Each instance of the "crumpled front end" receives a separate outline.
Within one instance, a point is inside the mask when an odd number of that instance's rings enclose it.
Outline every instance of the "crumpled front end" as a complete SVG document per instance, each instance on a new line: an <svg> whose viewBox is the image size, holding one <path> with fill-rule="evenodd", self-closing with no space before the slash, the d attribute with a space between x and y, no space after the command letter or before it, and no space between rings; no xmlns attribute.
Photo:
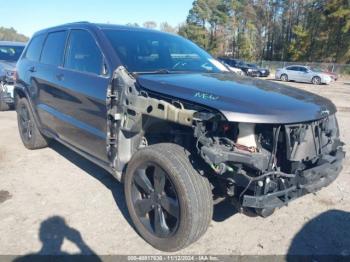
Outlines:
<svg viewBox="0 0 350 262"><path fill-rule="evenodd" d="M313 193L330 184L336 179L342 169L342 162L345 156L343 149L343 144L340 140L337 121L335 115L331 115L320 120L297 124L276 125L258 124L248 124L217 122L199 124L197 128L198 142L198 148L203 159L210 166L219 182L219 186L225 195L239 201L241 206L253 208L257 210L278 208L297 198L309 193Z"/></svg>
<svg viewBox="0 0 350 262"><path fill-rule="evenodd" d="M10 105L14 104L14 86L12 81L12 83L6 82L1 82L0 85L0 92L1 96L0 97L1 101L5 103Z"/></svg>

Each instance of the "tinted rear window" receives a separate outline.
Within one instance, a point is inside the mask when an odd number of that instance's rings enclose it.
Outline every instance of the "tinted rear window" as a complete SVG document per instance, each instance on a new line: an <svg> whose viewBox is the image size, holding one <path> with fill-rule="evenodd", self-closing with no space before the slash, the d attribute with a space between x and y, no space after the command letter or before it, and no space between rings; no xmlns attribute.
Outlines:
<svg viewBox="0 0 350 262"><path fill-rule="evenodd" d="M31 41L27 49L25 56L28 59L34 61L39 61L40 56L44 40L45 40L45 35L37 35L39 36L35 36Z"/></svg>
<svg viewBox="0 0 350 262"><path fill-rule="evenodd" d="M63 57L64 50L65 48L65 44L67 33L67 31L62 31L58 32L50 33L47 38L45 42L41 57L41 62L45 64L55 65L56 66L61 65Z"/></svg>

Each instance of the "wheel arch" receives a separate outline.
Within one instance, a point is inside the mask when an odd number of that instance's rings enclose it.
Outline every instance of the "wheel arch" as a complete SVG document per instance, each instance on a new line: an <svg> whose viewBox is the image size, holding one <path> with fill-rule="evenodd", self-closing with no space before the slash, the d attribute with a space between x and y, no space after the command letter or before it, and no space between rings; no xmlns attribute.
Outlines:
<svg viewBox="0 0 350 262"><path fill-rule="evenodd" d="M28 100L29 100L28 97L29 97L26 91L22 88L16 86L14 89L14 93L15 105L15 107L18 101L18 99L25 98Z"/></svg>
<svg viewBox="0 0 350 262"><path fill-rule="evenodd" d="M29 108L31 111L33 115L34 119L35 122L40 131L43 132L41 124L35 110L29 95L26 89L16 86L14 89L14 93L15 107L16 110L19 99L25 98L28 102ZM45 133L46 135L46 132Z"/></svg>
<svg viewBox="0 0 350 262"><path fill-rule="evenodd" d="M317 78L321 81L320 82L319 84L322 84L322 77L319 75L313 75L311 78L311 83L313 83L313 81L316 77Z"/></svg>

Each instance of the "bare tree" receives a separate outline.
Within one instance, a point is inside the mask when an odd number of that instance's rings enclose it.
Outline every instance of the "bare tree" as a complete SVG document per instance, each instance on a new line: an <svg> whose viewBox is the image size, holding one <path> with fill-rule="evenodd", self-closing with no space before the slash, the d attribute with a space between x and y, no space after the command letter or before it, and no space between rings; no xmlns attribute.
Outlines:
<svg viewBox="0 0 350 262"><path fill-rule="evenodd" d="M176 27L172 27L171 25L166 22L164 22L160 24L160 30L166 32L170 33L174 33L174 34L178 32L178 29Z"/></svg>
<svg viewBox="0 0 350 262"><path fill-rule="evenodd" d="M153 21L147 21L143 23L143 27L151 29L153 29L157 28L157 23Z"/></svg>

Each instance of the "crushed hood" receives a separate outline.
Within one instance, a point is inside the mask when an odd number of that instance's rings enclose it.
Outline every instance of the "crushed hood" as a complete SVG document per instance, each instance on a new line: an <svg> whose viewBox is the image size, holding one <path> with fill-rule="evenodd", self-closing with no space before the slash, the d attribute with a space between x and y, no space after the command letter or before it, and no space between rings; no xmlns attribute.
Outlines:
<svg viewBox="0 0 350 262"><path fill-rule="evenodd" d="M259 123L269 123L274 124L306 122L323 118L336 112L334 104L329 100L320 96L295 88L269 81L246 77L241 77L231 73L220 73L216 74L212 73L197 74L166 74L138 75L137 80L138 84L146 90L170 97L191 102L211 108L221 112L226 117L228 121L236 122Z"/></svg>

